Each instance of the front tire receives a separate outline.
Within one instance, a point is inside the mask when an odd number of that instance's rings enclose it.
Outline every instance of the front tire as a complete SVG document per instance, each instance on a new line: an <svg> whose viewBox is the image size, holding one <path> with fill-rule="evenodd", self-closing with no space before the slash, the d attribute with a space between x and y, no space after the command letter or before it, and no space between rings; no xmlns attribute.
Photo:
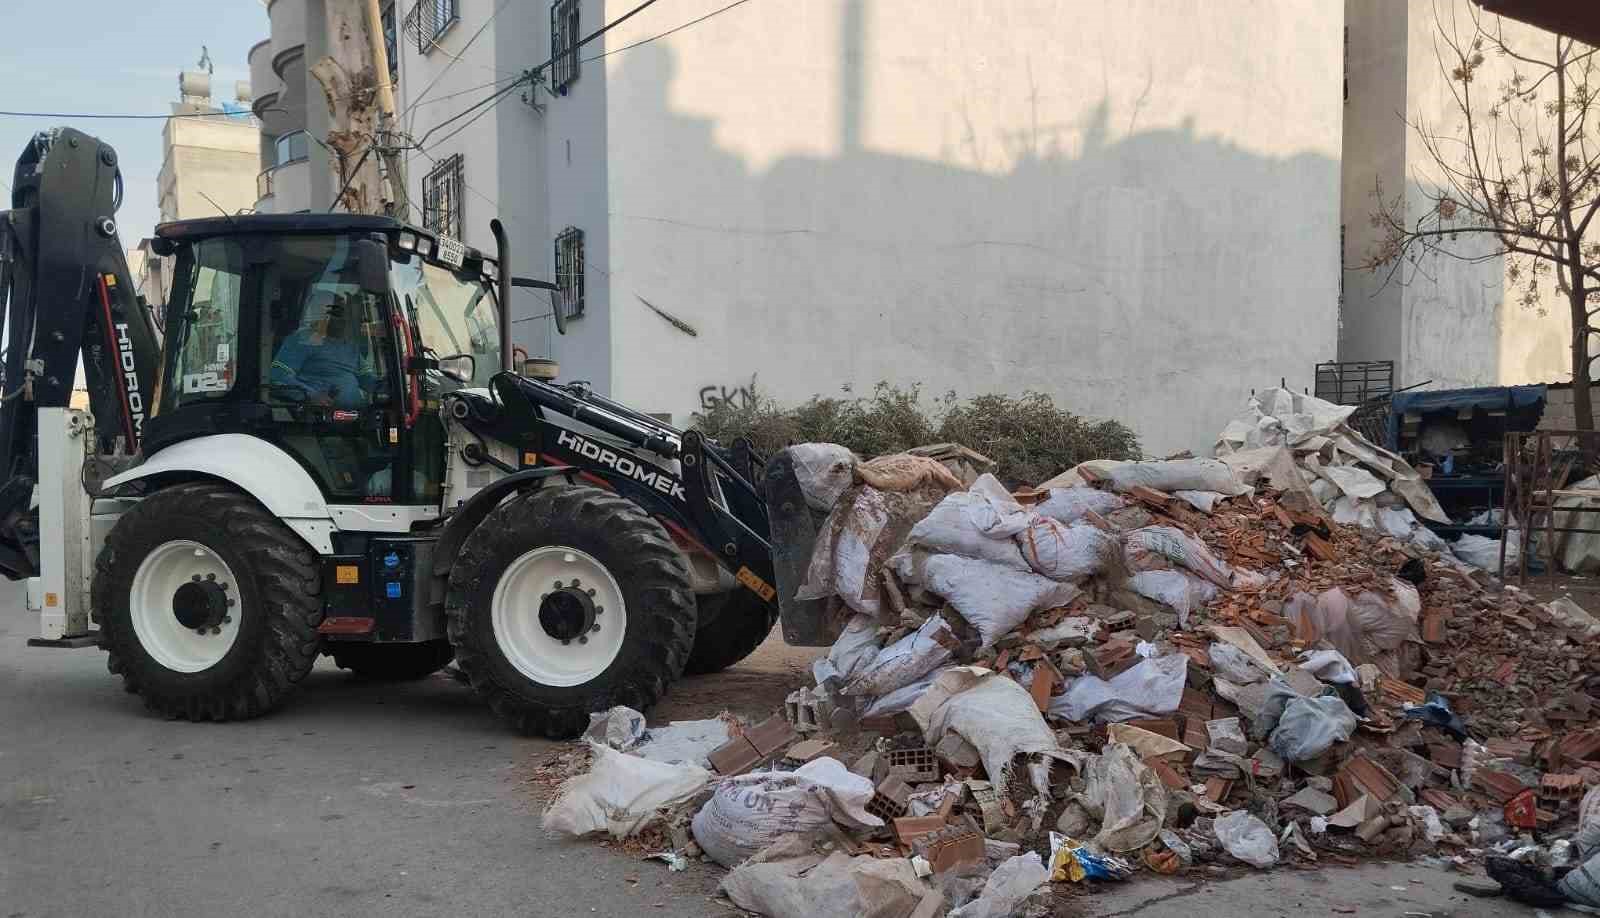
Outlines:
<svg viewBox="0 0 1600 918"><path fill-rule="evenodd" d="M686 561L661 524L630 501L595 487L551 485L511 498L490 514L466 540L450 572L446 602L449 632L459 666L496 715L521 732L562 739L578 736L588 725L588 714L620 704L647 711L683 672L695 631L696 609Z"/></svg>
<svg viewBox="0 0 1600 918"><path fill-rule="evenodd" d="M745 659L766 639L778 617L776 605L764 601L750 590L740 586L726 593L699 596L700 623L685 672L688 676L719 672Z"/></svg>
<svg viewBox="0 0 1600 918"><path fill-rule="evenodd" d="M102 648L108 652L108 670L122 676L126 690L140 694L149 708L179 719L223 721L257 716L280 706L311 668L317 656L322 609L317 558L297 535L252 499L220 483L191 483L165 488L141 500L115 524L98 558L91 593L91 615L100 627Z"/></svg>

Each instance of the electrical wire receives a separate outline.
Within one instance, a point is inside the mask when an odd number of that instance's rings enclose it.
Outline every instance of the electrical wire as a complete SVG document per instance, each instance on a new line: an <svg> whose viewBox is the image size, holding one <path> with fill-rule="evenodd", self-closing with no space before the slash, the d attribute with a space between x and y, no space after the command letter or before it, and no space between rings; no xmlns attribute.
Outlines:
<svg viewBox="0 0 1600 918"><path fill-rule="evenodd" d="M414 141L419 147L426 143L431 136L442 128L470 114L486 105L491 108L511 92L520 87L522 83L531 79L531 72L524 74L515 81L453 115L435 124L420 138ZM459 130L448 136L454 136ZM490 110L484 107L483 111Z"/></svg>
<svg viewBox="0 0 1600 918"><path fill-rule="evenodd" d="M689 28L751 1L749 0L737 0L727 5L660 34L582 59L584 63L595 61L616 54L653 42Z"/></svg>
<svg viewBox="0 0 1600 918"><path fill-rule="evenodd" d="M458 54L451 54L447 53L451 60L440 72L433 77L406 109L397 116L396 120L403 118L425 99L427 95L432 89L453 67L478 39L504 8L509 4L510 0L501 0L498 5L467 41Z"/></svg>
<svg viewBox="0 0 1600 918"><path fill-rule="evenodd" d="M98 119L143 120L162 120L178 118L231 116L235 114L241 115L246 113L233 113L222 111L210 112L155 114L87 113L57 112L41 112L0 110L0 117L46 118L83 120ZM288 112L287 108L269 107L262 111Z"/></svg>

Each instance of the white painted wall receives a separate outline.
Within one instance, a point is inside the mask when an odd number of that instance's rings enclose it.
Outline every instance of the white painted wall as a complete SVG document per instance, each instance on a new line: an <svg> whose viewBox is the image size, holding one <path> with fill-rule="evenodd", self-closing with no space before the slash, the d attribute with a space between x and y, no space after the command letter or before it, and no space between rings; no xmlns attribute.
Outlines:
<svg viewBox="0 0 1600 918"><path fill-rule="evenodd" d="M1343 9L1327 2L1063 2L1016 0L931 5L903 0L817 0L804 4L747 4L677 34L604 60L604 99L589 97L599 74L586 68L574 98L552 102L548 124L579 142L569 169L551 159L551 209L588 215L592 322L604 314L611 337L611 390L624 401L686 421L706 388L758 385L787 402L882 381L923 384L928 393L1042 390L1078 412L1130 422L1152 452L1206 448L1253 386L1310 384L1313 365L1335 352L1342 103L1339 81ZM713 0L685 0L650 10L604 37L607 50L660 33L723 4ZM641 297L696 327L697 338L678 332L643 305ZM605 155L590 161L585 144L603 139ZM606 19L635 4L611 0Z"/></svg>
<svg viewBox="0 0 1600 918"><path fill-rule="evenodd" d="M1492 254L1494 243L1485 237L1464 237L1451 245L1461 259L1429 258L1417 269L1407 267L1393 275L1348 271L1341 360L1396 359L1396 384L1402 386L1432 381L1430 389L1570 380L1569 324L1565 302L1548 283L1534 308L1523 307L1509 289L1504 258L1472 259ZM1381 177L1387 194L1405 193L1409 223L1413 223L1432 206L1422 190L1440 183L1436 163L1406 119L1447 137L1464 136L1464 119L1439 64L1437 37L1440 24L1469 40L1475 6L1467 0L1347 0L1352 41L1351 99L1346 128L1343 220L1348 229L1347 263L1358 262L1380 239L1367 220L1377 204L1370 195L1374 178ZM1474 79L1474 90L1484 99L1510 76L1512 61L1490 53ZM1550 33L1507 19L1502 23L1509 43L1546 54Z"/></svg>

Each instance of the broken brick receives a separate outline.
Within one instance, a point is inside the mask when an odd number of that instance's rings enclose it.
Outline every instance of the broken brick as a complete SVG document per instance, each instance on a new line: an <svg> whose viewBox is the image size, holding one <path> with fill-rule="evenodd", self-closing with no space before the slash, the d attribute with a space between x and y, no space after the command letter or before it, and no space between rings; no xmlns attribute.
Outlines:
<svg viewBox="0 0 1600 918"><path fill-rule="evenodd" d="M784 762L790 765L798 767L830 753L837 747L836 743L828 740L820 739L812 739L797 743L789 748L784 756Z"/></svg>
<svg viewBox="0 0 1600 918"><path fill-rule="evenodd" d="M1528 788L1521 780L1508 773L1486 769L1478 769L1474 774L1472 783L1474 787L1485 793L1496 803L1505 804Z"/></svg>
<svg viewBox="0 0 1600 918"><path fill-rule="evenodd" d="M764 758L744 735L731 739L708 754L708 760L718 775L729 776L742 774L752 769L762 762Z"/></svg>
<svg viewBox="0 0 1600 918"><path fill-rule="evenodd" d="M1047 710L1050 706L1054 688L1058 680L1055 668L1047 662L1035 666L1029 690L1038 710L1042 712Z"/></svg>
<svg viewBox="0 0 1600 918"><path fill-rule="evenodd" d="M1125 721L1127 725L1139 728L1165 737L1177 741L1181 741L1180 731L1176 720L1171 718L1163 718L1157 719L1147 718Z"/></svg>
<svg viewBox="0 0 1600 918"><path fill-rule="evenodd" d="M1364 793L1380 802L1386 802L1398 796L1401 785L1392 773L1363 754L1357 754L1348 759L1338 773L1338 777L1342 778L1351 783L1358 793Z"/></svg>
<svg viewBox="0 0 1600 918"><path fill-rule="evenodd" d="M1484 746L1491 758L1507 758L1522 764L1532 764L1534 744L1530 741L1506 738L1491 738L1485 741Z"/></svg>
<svg viewBox="0 0 1600 918"><path fill-rule="evenodd" d="M1428 757L1433 763L1442 767L1452 769L1460 768L1462 763L1462 749L1459 744L1451 743L1432 743L1427 745Z"/></svg>
<svg viewBox="0 0 1600 918"><path fill-rule="evenodd" d="M907 817L895 818L892 822L892 827L895 838L904 848L910 848L918 837L943 829L946 823L937 816Z"/></svg>
<svg viewBox="0 0 1600 918"><path fill-rule="evenodd" d="M887 824L897 818L906 815L911 788L897 777L888 777L878 784L872 797L865 806L867 812L880 818Z"/></svg>
<svg viewBox="0 0 1600 918"><path fill-rule="evenodd" d="M976 863L984 859L983 836L967 825L949 825L932 832L915 837L912 843L912 850L926 859L936 874L945 872L960 865Z"/></svg>
<svg viewBox="0 0 1600 918"><path fill-rule="evenodd" d="M1213 776L1206 781L1204 796L1211 801L1219 804L1226 799L1232 790L1235 781L1217 776Z"/></svg>
<svg viewBox="0 0 1600 918"><path fill-rule="evenodd" d="M940 780L940 769L934 750L924 747L916 748L891 750L886 753L883 760L886 775L898 777L909 784L932 782Z"/></svg>
<svg viewBox="0 0 1600 918"><path fill-rule="evenodd" d="M793 727L782 715L776 715L765 720L746 730L744 736L762 757L771 756L796 741L798 736Z"/></svg>
<svg viewBox="0 0 1600 918"><path fill-rule="evenodd" d="M1154 772L1164 785L1173 790L1184 790L1188 785L1187 781L1167 762L1154 758L1147 758L1143 760L1144 764Z"/></svg>
<svg viewBox="0 0 1600 918"><path fill-rule="evenodd" d="M1137 654L1136 643L1127 639L1116 638L1097 647L1084 649L1083 653L1085 664L1089 671L1101 680L1108 681L1136 665L1142 658Z"/></svg>

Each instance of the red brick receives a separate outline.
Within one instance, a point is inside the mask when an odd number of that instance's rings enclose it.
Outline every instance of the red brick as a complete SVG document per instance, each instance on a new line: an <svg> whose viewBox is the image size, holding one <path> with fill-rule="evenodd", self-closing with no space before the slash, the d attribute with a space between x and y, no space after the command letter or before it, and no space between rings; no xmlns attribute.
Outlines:
<svg viewBox="0 0 1600 918"><path fill-rule="evenodd" d="M1473 786L1490 796L1496 803L1504 804L1528 788L1512 774L1480 768L1473 776Z"/></svg>

